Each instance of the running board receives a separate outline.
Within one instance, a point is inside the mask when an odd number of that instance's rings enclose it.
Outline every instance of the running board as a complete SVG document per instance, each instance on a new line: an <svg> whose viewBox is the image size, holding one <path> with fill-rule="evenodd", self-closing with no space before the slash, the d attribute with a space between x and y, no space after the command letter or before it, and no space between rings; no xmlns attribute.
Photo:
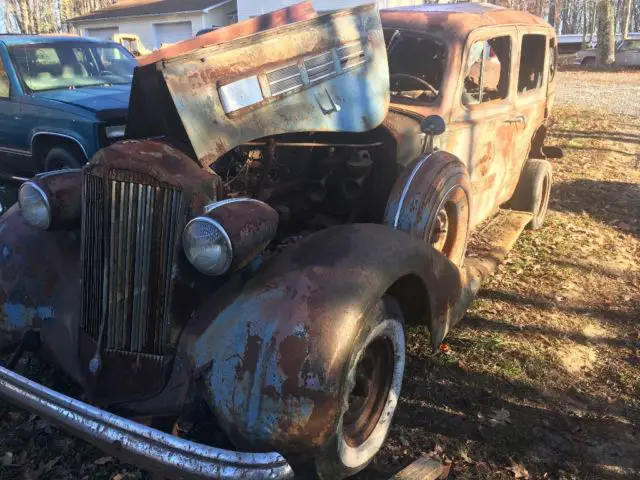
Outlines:
<svg viewBox="0 0 640 480"><path fill-rule="evenodd" d="M463 318L466 311L475 298L483 282L496 271L498 267L506 258L525 228L529 224L533 217L532 213L508 210L500 210L496 216L482 229L477 233L472 246L468 251L463 265L460 270L462 290L453 309L453 313L450 317L452 321L449 328L455 325ZM438 347L448 332L448 328L443 335L438 335L432 339L434 350Z"/></svg>

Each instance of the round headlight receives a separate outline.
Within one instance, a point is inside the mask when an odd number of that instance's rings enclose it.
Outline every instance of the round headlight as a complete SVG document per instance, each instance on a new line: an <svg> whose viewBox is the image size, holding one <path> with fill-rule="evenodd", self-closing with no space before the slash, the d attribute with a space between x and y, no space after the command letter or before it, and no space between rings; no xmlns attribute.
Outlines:
<svg viewBox="0 0 640 480"><path fill-rule="evenodd" d="M233 251L231 242L227 233L221 225L216 221L207 217L196 217L189 222L186 226L183 233L183 249L190 263L202 273L209 275L221 275L225 273L231 265L233 258Z"/></svg>
<svg viewBox="0 0 640 480"><path fill-rule="evenodd" d="M46 230L51 225L51 211L48 197L44 191L37 184L27 181L20 188L18 198L22 215L26 222L33 226Z"/></svg>

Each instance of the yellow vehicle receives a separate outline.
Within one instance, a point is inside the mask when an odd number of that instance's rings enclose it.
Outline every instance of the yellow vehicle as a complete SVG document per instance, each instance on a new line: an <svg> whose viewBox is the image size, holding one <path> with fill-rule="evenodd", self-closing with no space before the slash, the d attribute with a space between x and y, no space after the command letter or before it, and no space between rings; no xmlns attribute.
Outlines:
<svg viewBox="0 0 640 480"><path fill-rule="evenodd" d="M147 49L142 43L138 35L132 34L128 34L125 33L121 34L115 34L112 36L112 40L122 45L128 50L135 56L139 56L146 55L152 52L152 50Z"/></svg>

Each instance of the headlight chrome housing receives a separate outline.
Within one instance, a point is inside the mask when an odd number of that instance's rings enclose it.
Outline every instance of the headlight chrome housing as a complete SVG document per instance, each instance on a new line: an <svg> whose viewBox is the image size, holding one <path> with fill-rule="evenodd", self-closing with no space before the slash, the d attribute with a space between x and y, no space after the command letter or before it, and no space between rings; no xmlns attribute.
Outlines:
<svg viewBox="0 0 640 480"><path fill-rule="evenodd" d="M215 220L205 216L192 219L186 226L183 232L183 245L184 251L190 263L202 273L208 275L221 275L227 272L231 265L233 258L233 248L229 236L223 227Z"/></svg>
<svg viewBox="0 0 640 480"><path fill-rule="evenodd" d="M49 230L61 228L75 228L79 226L82 207L82 169L67 169L40 174L25 182L19 189L18 198L21 213L25 221L32 226L45 230Z"/></svg>
<svg viewBox="0 0 640 480"><path fill-rule="evenodd" d="M18 199L22 215L26 222L35 227L46 230L51 226L51 210L49 198L43 189L36 183L31 181L27 181L20 187L19 192Z"/></svg>
<svg viewBox="0 0 640 480"><path fill-rule="evenodd" d="M278 223L278 213L266 203L250 198L233 198L212 203L204 207L204 214L193 219L186 226L183 232L183 249L190 263L204 275L219 275L236 271L246 266L261 253L276 235Z"/></svg>

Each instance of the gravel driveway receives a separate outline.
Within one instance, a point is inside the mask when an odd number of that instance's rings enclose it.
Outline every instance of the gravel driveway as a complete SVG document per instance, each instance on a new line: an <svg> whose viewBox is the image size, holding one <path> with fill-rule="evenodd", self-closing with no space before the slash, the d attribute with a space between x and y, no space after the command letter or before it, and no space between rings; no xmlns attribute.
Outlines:
<svg viewBox="0 0 640 480"><path fill-rule="evenodd" d="M569 105L577 107L602 108L614 114L640 117L640 71L608 72L586 71L566 71L558 73L558 88L555 101L559 105Z"/></svg>

